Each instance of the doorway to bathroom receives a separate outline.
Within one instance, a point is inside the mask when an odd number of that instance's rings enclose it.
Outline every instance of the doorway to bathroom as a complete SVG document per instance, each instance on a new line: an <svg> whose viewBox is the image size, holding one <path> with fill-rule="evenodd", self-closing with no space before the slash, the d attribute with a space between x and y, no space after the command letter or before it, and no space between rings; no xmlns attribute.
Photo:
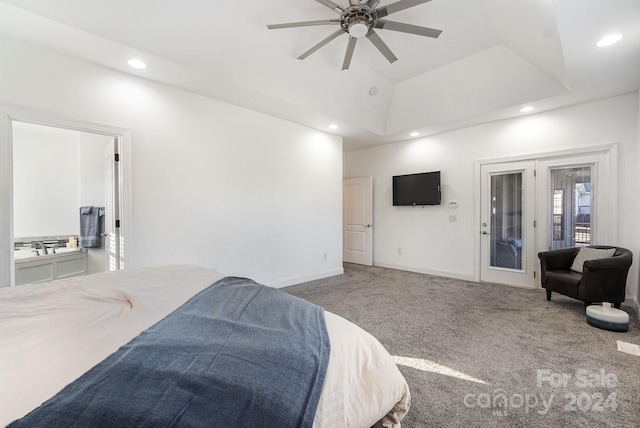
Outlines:
<svg viewBox="0 0 640 428"><path fill-rule="evenodd" d="M0 172L4 178L0 191L0 199L3 203L0 229L0 286L16 285L15 241L22 238L52 238L52 246L66 247L69 237L79 237L80 207L92 206L98 209L104 207L104 215L100 219L100 245L87 250L87 274L126 268L129 256L123 250L130 222L130 130L105 125L66 119L51 115L0 107L0 153L2 157Z"/></svg>

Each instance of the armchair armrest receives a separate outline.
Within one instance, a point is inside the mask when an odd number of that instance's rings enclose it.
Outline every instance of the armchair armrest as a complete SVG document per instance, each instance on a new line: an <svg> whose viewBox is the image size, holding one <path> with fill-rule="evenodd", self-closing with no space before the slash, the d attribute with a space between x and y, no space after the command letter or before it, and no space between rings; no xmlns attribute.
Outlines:
<svg viewBox="0 0 640 428"><path fill-rule="evenodd" d="M632 263L632 256L630 252L628 253L624 253L616 256L598 259L588 260L584 262L583 267L583 271L587 270L591 272L602 270L607 270L626 269L628 270Z"/></svg>
<svg viewBox="0 0 640 428"><path fill-rule="evenodd" d="M632 254L629 250L618 248L618 253L612 257L584 261L582 277L578 293L578 297L584 301L605 301L615 303L620 303L625 300L626 284L628 272L632 262Z"/></svg>

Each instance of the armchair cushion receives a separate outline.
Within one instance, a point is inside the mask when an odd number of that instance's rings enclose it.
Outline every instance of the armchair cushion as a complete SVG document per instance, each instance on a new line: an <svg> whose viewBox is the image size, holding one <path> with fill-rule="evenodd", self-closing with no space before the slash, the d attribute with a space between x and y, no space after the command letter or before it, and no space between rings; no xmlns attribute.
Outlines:
<svg viewBox="0 0 640 428"><path fill-rule="evenodd" d="M594 248L586 247L581 247L578 252L574 260L570 269L575 272L582 273L583 271L583 266L585 261L612 257L616 250L615 248L603 249Z"/></svg>
<svg viewBox="0 0 640 428"><path fill-rule="evenodd" d="M568 270L559 270L555 271L546 271L546 288L564 295L575 297L578 295L578 290L582 276L581 274Z"/></svg>

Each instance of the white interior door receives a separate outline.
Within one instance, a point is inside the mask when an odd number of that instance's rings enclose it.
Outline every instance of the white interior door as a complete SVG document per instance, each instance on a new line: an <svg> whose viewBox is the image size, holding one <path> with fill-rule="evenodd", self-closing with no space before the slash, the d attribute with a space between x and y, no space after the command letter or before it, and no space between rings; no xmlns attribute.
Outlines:
<svg viewBox="0 0 640 428"><path fill-rule="evenodd" d="M345 262L361 264L371 266L372 264L372 230L373 226L372 221L372 177L346 179L343 183L343 258Z"/></svg>
<svg viewBox="0 0 640 428"><path fill-rule="evenodd" d="M121 266L120 250L119 205L119 184L118 163L115 158L118 156L118 149L117 140L115 139L105 148L105 189L106 197L104 230L103 237L105 241L106 257L106 267L107 271L119 270Z"/></svg>
<svg viewBox="0 0 640 428"><path fill-rule="evenodd" d="M522 287L533 288L537 285L534 276L536 262L534 218L535 208L535 161L522 161L481 165L481 223L480 227L481 241L481 262L480 277L481 281L499 283Z"/></svg>

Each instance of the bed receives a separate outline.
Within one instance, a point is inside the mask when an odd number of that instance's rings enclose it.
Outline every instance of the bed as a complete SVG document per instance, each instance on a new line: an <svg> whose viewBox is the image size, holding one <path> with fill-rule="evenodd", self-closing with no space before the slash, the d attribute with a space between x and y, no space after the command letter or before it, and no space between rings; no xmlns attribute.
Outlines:
<svg viewBox="0 0 640 428"><path fill-rule="evenodd" d="M238 280L225 277L215 270L196 266L160 266L126 270L0 289L0 404L0 426L4 426L17 419L47 412L47 406L83 379L114 358L128 346L144 338L211 289L221 290L220 283L233 282L237 288ZM318 307L328 334L327 362L319 380L318 397L310 411L301 411L287 422L289 426L338 427L399 427L410 406L410 394L407 384L390 355L375 338L354 324ZM280 369L303 375L297 358L284 357ZM217 414L202 423L207 426L234 426L225 414L225 421ZM284 295L297 300L285 292L254 284L241 283L241 287L267 291L274 296ZM209 298L234 310L227 298L218 296ZM172 402L170 388L162 393ZM262 342L257 351L267 355ZM246 412L249 407L240 405L238 412ZM265 416L263 426L269 426L269 416ZM289 402L273 404L285 408ZM282 396L284 401L289 400L283 390ZM245 359L241 354L238 366ZM289 376L295 382L297 376ZM145 409L134 413L146 413ZM161 424L170 425L171 420Z"/></svg>

